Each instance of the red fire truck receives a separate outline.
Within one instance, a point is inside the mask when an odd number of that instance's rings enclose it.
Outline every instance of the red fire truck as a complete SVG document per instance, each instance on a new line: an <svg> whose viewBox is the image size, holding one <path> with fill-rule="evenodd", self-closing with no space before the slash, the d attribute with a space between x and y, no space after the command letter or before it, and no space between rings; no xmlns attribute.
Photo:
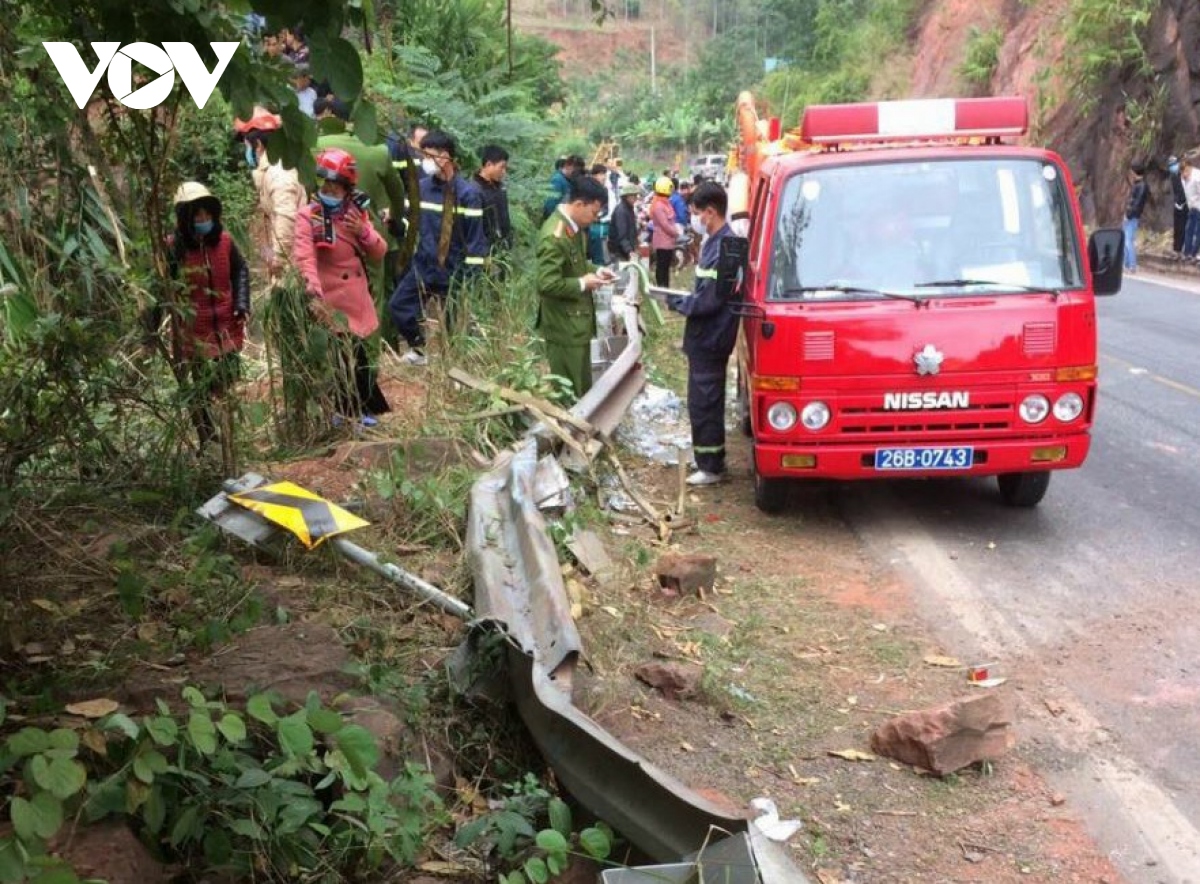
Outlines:
<svg viewBox="0 0 1200 884"><path fill-rule="evenodd" d="M996 476L1004 504L1031 508L1043 499L1053 470L1080 467L1088 454L1096 395L1097 353L1094 295L1115 294L1121 286L1123 246L1121 230L1097 230L1087 242L1068 169L1053 151L1012 143L1027 132L1028 107L1022 98L922 100L808 107L799 129L780 138L753 115L753 100L745 94L739 101L742 173L730 182L731 211L747 210L749 247L738 352L738 403L744 431L752 435L755 500L760 509L771 513L784 507L789 480L812 478L847 480L911 477Z"/></svg>

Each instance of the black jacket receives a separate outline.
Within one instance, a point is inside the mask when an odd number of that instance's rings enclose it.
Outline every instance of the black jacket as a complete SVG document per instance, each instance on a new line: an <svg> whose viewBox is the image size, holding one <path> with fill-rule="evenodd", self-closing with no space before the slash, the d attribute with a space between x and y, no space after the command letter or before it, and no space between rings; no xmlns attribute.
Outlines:
<svg viewBox="0 0 1200 884"><path fill-rule="evenodd" d="M1134 183L1125 210L1125 219L1140 219L1148 198L1149 189L1144 177L1138 177Z"/></svg>
<svg viewBox="0 0 1200 884"><path fill-rule="evenodd" d="M1184 185L1182 181L1181 172L1175 172L1169 174L1173 198L1173 208L1177 211L1186 212L1188 209Z"/></svg>
<svg viewBox="0 0 1200 884"><path fill-rule="evenodd" d="M608 242L610 252L620 260L629 261L637 249L637 220L634 208L623 197L614 209L610 226Z"/></svg>
<svg viewBox="0 0 1200 884"><path fill-rule="evenodd" d="M708 238L703 244L697 269L694 293L689 297L672 296L667 300L670 308L687 316L683 341L684 354L693 359L727 360L736 343L739 318L733 311L733 301L723 299L717 292L717 266L721 250L720 241L733 233L727 223Z"/></svg>
<svg viewBox="0 0 1200 884"><path fill-rule="evenodd" d="M483 198L483 216L485 235L492 250L506 250L511 248L513 242L512 225L509 209L507 193L502 184L497 184L477 175L473 178Z"/></svg>

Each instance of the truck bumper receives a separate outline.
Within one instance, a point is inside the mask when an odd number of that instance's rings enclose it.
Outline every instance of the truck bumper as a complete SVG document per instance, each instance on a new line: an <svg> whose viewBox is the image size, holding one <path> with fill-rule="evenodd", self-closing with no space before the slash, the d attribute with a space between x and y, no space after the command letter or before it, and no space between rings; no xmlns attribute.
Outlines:
<svg viewBox="0 0 1200 884"><path fill-rule="evenodd" d="M755 443L754 450L757 473L764 478L820 478L846 480L962 476L966 475L989 476L995 474L1079 468L1086 458L1090 447L1090 435L1086 432L1075 435L1044 439L975 442L925 443L921 447L936 447L972 445L974 464L966 469L878 469L874 467L875 452L882 448L909 447L902 443L881 443L846 445L796 445ZM1060 459L1045 459L1051 450L1066 448ZM806 457L816 460L812 466L794 465Z"/></svg>

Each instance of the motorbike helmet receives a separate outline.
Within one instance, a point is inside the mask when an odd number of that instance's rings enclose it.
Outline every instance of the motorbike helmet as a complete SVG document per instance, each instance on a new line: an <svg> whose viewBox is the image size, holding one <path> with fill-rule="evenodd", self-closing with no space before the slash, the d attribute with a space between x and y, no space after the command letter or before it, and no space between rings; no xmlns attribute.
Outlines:
<svg viewBox="0 0 1200 884"><path fill-rule="evenodd" d="M316 173L318 177L342 184L349 188L353 187L357 184L358 178L357 166L354 157L346 151L338 148L328 148L319 152L316 158Z"/></svg>
<svg viewBox="0 0 1200 884"><path fill-rule="evenodd" d="M654 187L655 194L666 196L670 196L674 189L674 185L671 179L666 176L660 176L656 181Z"/></svg>
<svg viewBox="0 0 1200 884"><path fill-rule="evenodd" d="M235 133L241 137L251 132L269 132L281 129L282 121L279 115L272 113L258 104L248 120L235 119L234 125Z"/></svg>

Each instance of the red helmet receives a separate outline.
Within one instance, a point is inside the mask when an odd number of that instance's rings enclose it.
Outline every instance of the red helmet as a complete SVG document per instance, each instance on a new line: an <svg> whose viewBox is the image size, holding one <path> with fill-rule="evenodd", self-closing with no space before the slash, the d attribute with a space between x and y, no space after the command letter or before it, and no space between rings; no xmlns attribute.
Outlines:
<svg viewBox="0 0 1200 884"><path fill-rule="evenodd" d="M270 132L281 128L282 120L280 116L269 111L260 105L255 105L253 113L249 120L235 119L234 124L235 132L239 135L244 135L252 131Z"/></svg>
<svg viewBox="0 0 1200 884"><path fill-rule="evenodd" d="M319 153L316 158L316 173L318 177L344 184L348 187L356 186L358 179L357 167L354 157L347 151L337 148L327 148Z"/></svg>

